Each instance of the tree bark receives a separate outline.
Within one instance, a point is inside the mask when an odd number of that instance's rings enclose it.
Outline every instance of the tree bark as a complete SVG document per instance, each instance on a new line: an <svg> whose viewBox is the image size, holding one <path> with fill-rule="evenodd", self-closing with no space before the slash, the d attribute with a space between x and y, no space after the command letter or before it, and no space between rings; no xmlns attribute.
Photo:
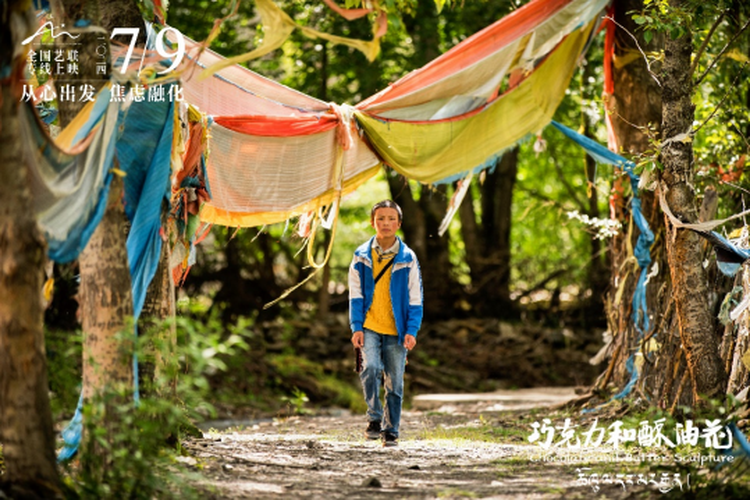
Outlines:
<svg viewBox="0 0 750 500"><path fill-rule="evenodd" d="M110 186L105 214L79 257L79 265L81 277L79 300L83 334L83 399L88 402L107 393L119 392L133 387L133 362L134 340L133 305L130 274L126 246L128 224L123 205L124 183L121 177L115 175ZM87 19L100 26L109 34L115 26L127 26L135 11L143 35L143 23L135 3L131 1L119 3L109 0L94 2L86 0L57 0L53 5L56 17L69 26L73 26L77 20ZM98 90L106 83L110 74L109 37L87 32L77 40L82 43L79 53L79 75L62 74L55 81L60 96L60 86L68 83L77 87L82 84L92 85ZM117 398L107 398L105 407L106 417L101 418L110 440L121 425L111 406L125 402ZM65 127L83 107L84 103L73 99L58 102L60 126ZM91 444L92 455L86 454L82 461L84 469L94 462L108 463L106 449L93 440ZM106 72L99 71L96 65L106 60ZM106 48L104 59L96 50L102 46Z"/></svg>
<svg viewBox="0 0 750 500"><path fill-rule="evenodd" d="M673 285L673 294L679 325L680 337L693 384L694 398L698 399L721 397L726 390L726 373L719 354L717 338L714 334L715 320L709 308L707 282L702 263L701 241L698 235L692 231L675 227L666 219L668 231L667 242L667 252ZM694 192L692 187L693 171L693 158L692 141L674 140L677 135L691 131L694 115L694 107L691 101L693 87L690 72L692 49L692 34L689 30L679 39L668 38L665 45L665 51L662 101L663 105L663 116L662 127L664 139L662 143L661 157L664 170L661 176L662 186L666 191L666 201L677 218L684 222L696 222L698 218ZM671 0L670 5L676 8L683 7L683 0Z"/></svg>
<svg viewBox="0 0 750 500"><path fill-rule="evenodd" d="M176 398L177 377L167 378L169 374L177 373L169 366L176 362L176 326L174 322L164 323L165 320L174 319L176 315L175 287L169 267L170 248L168 242L164 242L156 272L147 292L139 321L139 335L147 337L147 350L150 360L142 360L139 365L139 379L143 381L143 385L146 390L168 398ZM168 381L167 385L156 385L157 380L163 383Z"/></svg>
<svg viewBox="0 0 750 500"><path fill-rule="evenodd" d="M129 359L133 349L123 349L118 335L132 329L133 308L130 273L126 248L127 223L122 202L123 192L123 180L116 175L110 188L107 211L79 258L81 275L80 296L80 307L84 337L83 398L102 393L107 386L132 383L133 377L132 364ZM90 19L101 26L109 34L114 27L134 26L140 29L140 39L145 40L144 24L135 2L110 0L94 2L86 0L59 0L53 4L60 19L72 26L77 19ZM97 40L95 35L81 38L83 44L80 56L80 78L99 89L107 79L110 69L108 64L105 76L97 72L96 63L102 58L96 53L97 46L105 44L109 55L109 40ZM65 126L80 110L84 103L72 100L59 102L61 126ZM66 82L67 78L58 78L57 85ZM64 75L69 78L76 75Z"/></svg>
<svg viewBox="0 0 750 500"><path fill-rule="evenodd" d="M661 89L653 77L638 47L648 52L661 49L664 40L658 33L650 43L646 43L638 27L627 12L643 9L643 0L627 0L615 3L615 52L613 66L614 93L607 105L619 153L635 157L651 149L649 133L658 135L661 124ZM639 335L632 318L632 298L640 271L629 250L635 246L639 232L631 220L631 216L626 199L629 181L625 173L619 172L614 179L610 202L610 216L622 223L623 230L611 240L609 245L610 289L605 304L609 329L615 339L611 350L616 356L610 361L614 366L612 380L617 387L625 386L630 377L625 364L637 345ZM642 190L639 194L642 201L642 211L656 237L651 250L652 261L662 271L650 280L647 290L647 299L649 315L655 318L662 316L667 312L667 301L658 301L655 292L669 286L669 275L664 271L667 267L662 245L664 240L661 214L652 192Z"/></svg>
<svg viewBox="0 0 750 500"><path fill-rule="evenodd" d="M3 180L3 194L0 198L0 441L6 469L0 480L0 493L5 492L12 498L60 498L62 485L56 466L54 434L48 391L48 381L43 330L43 311L41 293L44 280L45 243L36 223L28 181L28 169L19 132L20 83L17 72L0 83L0 176ZM13 11L20 12L22 2L9 2L0 23L0 46L12 48L8 14ZM11 58L12 50L3 50L0 60L0 67L17 67Z"/></svg>
<svg viewBox="0 0 750 500"><path fill-rule="evenodd" d="M132 362L132 342L124 344L123 337L132 331L133 305L126 246L126 230L124 207L122 203L123 185L122 179L117 176L112 180L106 213L79 258L81 272L80 303L84 336L83 387L84 398L88 399L114 385L132 384L133 379Z"/></svg>

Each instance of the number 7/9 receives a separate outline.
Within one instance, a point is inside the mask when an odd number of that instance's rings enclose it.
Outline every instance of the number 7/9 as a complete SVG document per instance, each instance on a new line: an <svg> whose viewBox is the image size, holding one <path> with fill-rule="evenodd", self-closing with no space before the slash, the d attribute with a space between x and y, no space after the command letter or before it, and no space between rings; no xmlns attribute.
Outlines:
<svg viewBox="0 0 750 500"><path fill-rule="evenodd" d="M155 44L157 53L161 56L168 59L172 59L172 64L166 69L156 73L160 75L171 71L181 63L185 53L185 43L182 35L176 28L168 27L160 31L156 38ZM110 39L119 35L130 35L131 38L130 43L121 68L121 73L125 74L135 48L136 42L139 32L139 28L125 28L119 27L113 29ZM169 52L164 40L166 32L171 30L175 32L176 37L177 51Z"/></svg>

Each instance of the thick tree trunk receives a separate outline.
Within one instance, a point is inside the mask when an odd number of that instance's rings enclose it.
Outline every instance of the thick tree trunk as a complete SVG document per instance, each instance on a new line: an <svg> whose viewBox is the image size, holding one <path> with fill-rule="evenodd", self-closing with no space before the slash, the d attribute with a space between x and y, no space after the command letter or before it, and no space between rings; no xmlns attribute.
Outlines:
<svg viewBox="0 0 750 500"><path fill-rule="evenodd" d="M615 4L615 54L613 67L614 93L608 106L614 134L617 140L618 152L633 157L644 153L651 148L648 130L658 133L661 122L661 89L652 76L646 63L639 51L638 45L646 51L659 50L663 41L658 34L650 44L644 41L640 31L627 13L644 7L642 0L626 0ZM624 386L631 376L626 367L627 360L635 350L640 348L637 342L639 335L632 318L632 300L640 270L632 254L639 232L631 220L629 205L624 197L628 195L629 179L621 172L615 180L610 198L610 216L621 222L623 230L611 240L609 248L611 276L610 291L605 300L609 331L613 336L612 382L618 387ZM669 286L669 277L663 247L663 227L661 214L652 192L641 190L642 211L656 237L651 252L652 266L657 265L661 271L651 279L647 288L647 300L649 316L656 318L669 314L666 300L657 300L657 292Z"/></svg>
<svg viewBox="0 0 750 500"><path fill-rule="evenodd" d="M133 305L126 246L126 229L124 207L122 203L123 185L122 179L117 176L112 181L106 213L79 258L81 276L80 303L84 336L83 390L85 399L102 392L109 386L133 383L132 361L132 344L126 348L123 342L132 332Z"/></svg>
<svg viewBox="0 0 750 500"><path fill-rule="evenodd" d="M130 359L132 349L123 349L117 335L132 330L133 307L130 275L126 249L127 223L122 202L123 180L115 175L110 189L107 212L79 258L81 275L80 298L80 309L84 334L84 397L88 398L104 391L106 387L121 383L132 383L133 375ZM145 40L145 31L143 22L135 2L72 0L61 0L53 4L60 19L72 26L78 19L92 19L108 33L115 27L125 27L134 26L140 29L141 39ZM97 72L96 63L102 59L96 49L103 44L108 47L108 37L99 41L96 34L79 38L83 43L79 56L80 75L65 75L58 78L57 85L63 84L67 78L81 78L84 82L99 88L107 79L111 68L107 67L106 75ZM72 100L62 100L60 104L60 123L63 127L78 113L84 103Z"/></svg>
<svg viewBox="0 0 750 500"><path fill-rule="evenodd" d="M81 278L79 300L84 335L83 356L83 398L88 402L111 391L120 391L133 385L133 367L132 358L134 343L133 305L129 267L126 246L128 224L123 205L124 184L122 178L115 176L110 186L105 214L79 257ZM96 2L85 0L59 0L53 3L56 17L71 27L79 20L87 19L100 26L108 33L116 26L126 27L136 12L139 26L143 35L143 23L135 3L131 1L118 3L108 0ZM69 83L77 88L82 84L89 84L98 89L108 80L111 69L109 65L109 36L87 33L76 40L82 43L79 53L79 75L62 74L55 79L59 94L60 86ZM59 106L60 126L65 127L86 104L72 99L60 99ZM110 405L122 403L117 399L107 399L105 423L108 436L113 436L121 425ZM91 466L87 459L106 464L106 448L91 440L92 455L85 454L83 468ZM106 71L102 72L96 68L103 58L97 51L102 46L106 47Z"/></svg>
<svg viewBox="0 0 750 500"><path fill-rule="evenodd" d="M48 381L43 332L43 311L41 293L44 280L45 244L36 223L27 179L28 169L23 153L24 144L19 137L19 119L20 83L14 75L0 83L0 177L3 181L3 194L0 198L0 442L5 463L5 473L0 479L0 497L21 498L61 498L61 483L56 466L54 434L48 391ZM19 2L9 2L0 22L0 46L12 48L8 16L11 11L20 9ZM3 50L0 60L0 67L13 67L12 50Z"/></svg>
<svg viewBox="0 0 750 500"><path fill-rule="evenodd" d="M698 235L689 230L675 228L667 218L667 252L673 285L673 296L679 324L680 337L693 384L694 399L721 397L726 389L726 374L719 355L717 338L715 334L715 320L709 308L707 282L702 263L701 241ZM694 222L698 219L692 182L693 176L693 154L691 141L681 141L674 138L691 130L694 117L694 108L691 99L693 89L690 71L692 48L691 31L676 40L667 39L665 46L664 71L662 100L663 104L663 138L661 156L664 170L661 176L662 189L666 189L666 198L668 205L677 218L684 222ZM682 0L671 0L670 5L680 8L683 4Z"/></svg>

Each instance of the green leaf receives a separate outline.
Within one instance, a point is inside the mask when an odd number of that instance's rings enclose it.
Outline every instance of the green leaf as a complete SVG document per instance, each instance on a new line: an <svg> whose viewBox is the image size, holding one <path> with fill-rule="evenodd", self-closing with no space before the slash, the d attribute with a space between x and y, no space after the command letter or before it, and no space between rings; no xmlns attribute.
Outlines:
<svg viewBox="0 0 750 500"><path fill-rule="evenodd" d="M649 43L652 41L653 37L653 31L645 31L643 34L644 41L647 43Z"/></svg>
<svg viewBox="0 0 750 500"><path fill-rule="evenodd" d="M435 0L435 2L437 9L438 15L442 10L442 9L446 2L446 0Z"/></svg>

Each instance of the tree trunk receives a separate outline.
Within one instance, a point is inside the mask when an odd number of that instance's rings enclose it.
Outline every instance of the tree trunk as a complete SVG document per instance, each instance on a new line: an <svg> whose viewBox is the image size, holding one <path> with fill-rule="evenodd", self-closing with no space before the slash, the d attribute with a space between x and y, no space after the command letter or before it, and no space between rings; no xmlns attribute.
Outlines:
<svg viewBox="0 0 750 500"><path fill-rule="evenodd" d="M139 336L147 336L147 349L150 360L142 360L139 365L139 379L143 381L144 390L152 390L157 394L169 398L176 398L177 377L170 378L167 386L153 384L158 381L162 383L166 382L168 375L177 372L170 365L176 363L176 326L173 321L165 325L164 320L174 319L176 315L175 287L169 267L170 246L164 242L156 272L147 292L139 321Z"/></svg>
<svg viewBox="0 0 750 500"><path fill-rule="evenodd" d="M128 224L123 205L124 185L122 178L115 175L110 186L105 214L79 257L81 279L79 295L80 311L84 338L83 351L83 400L88 401L112 391L120 391L133 386L133 369L132 356L134 345L133 305L130 274L126 246ZM137 16L141 37L145 40L142 18L134 2L71 0L60 0L53 3L56 18L71 27L79 19L89 19L109 33L115 26L126 26ZM109 36L93 33L85 33L76 40L82 44L79 49L79 75L61 74L54 79L60 96L60 86L68 83L78 88L82 84L92 85L98 90L108 81L110 73ZM62 99L58 102L60 126L65 127L84 106L84 102ZM121 425L111 406L125 402L115 398L108 398L102 423L106 422L107 436L113 436ZM106 448L92 440L90 449L94 455L84 457L94 462L108 463ZM103 72L97 67L103 60L107 65ZM102 46L106 48L104 56L97 52ZM90 466L89 460L83 460L84 468Z"/></svg>
<svg viewBox="0 0 750 500"><path fill-rule="evenodd" d="M318 308L316 316L317 321L325 323L330 314L330 298L329 285L331 273L330 259L324 266L321 272L321 285L318 294ZM323 256L331 242L331 231L326 231L323 243Z"/></svg>
<svg viewBox="0 0 750 500"><path fill-rule="evenodd" d="M497 164L494 172L486 174L486 178L480 189L481 195L481 221L477 223L470 190L460 208L463 237L466 251L466 261L469 267L472 281L471 292L473 296L472 303L475 313L482 315L505 318L515 317L514 307L510 297L510 278L512 203L513 188L516 180L518 160L518 147L506 152Z"/></svg>
<svg viewBox="0 0 750 500"><path fill-rule="evenodd" d="M5 464L5 474L0 477L0 496L14 498L60 498L62 484L56 467L54 433L48 392L49 388L44 344L41 293L44 280L45 243L36 223L28 181L28 169L19 132L20 82L16 73L0 83L0 176L3 180L3 194L0 198L0 441ZM8 17L10 12L20 11L22 2L9 2L0 24L0 45L6 48L0 56L0 68L17 67L10 57L13 51Z"/></svg>
<svg viewBox="0 0 750 500"><path fill-rule="evenodd" d="M122 203L123 185L122 179L115 175L111 185L107 208L104 216L79 258L81 275L80 303L84 336L83 391L85 400L101 393L108 387L121 384L131 384L133 380L132 360L132 345L124 349L123 340L132 334L133 305L126 246L126 229L124 207Z"/></svg>
<svg viewBox="0 0 750 500"><path fill-rule="evenodd" d="M127 223L122 202L123 180L115 175L110 189L107 211L79 258L81 275L80 297L82 324L84 335L84 399L100 393L108 386L117 383L131 383L133 378L132 365L130 358L131 349L123 350L117 335L132 329L133 306L129 268L126 249ZM140 29L140 39L145 40L144 24L135 2L120 2L113 0L93 2L86 0L62 0L55 4L60 19L71 25L78 19L92 19L108 33L115 27L135 26ZM105 44L109 55L108 40L97 40L97 34L79 38L83 41L80 57L80 79L99 88L107 80L110 69L108 64L105 76L96 71L96 63L102 59L97 53L97 47ZM60 123L63 127L80 111L84 103L72 100L62 100L60 104ZM60 77L57 82L59 86L67 79ZM76 75L64 75L69 78Z"/></svg>
<svg viewBox="0 0 750 500"><path fill-rule="evenodd" d="M330 265L330 260L324 264L321 274L321 285L318 294L318 307L316 320L324 324L330 312L330 301L329 284L331 272ZM320 87L318 98L324 101L328 101L328 45L326 40L321 41L322 48L320 52L321 58L319 69ZM323 253L324 255L331 242L332 231L325 231L325 236L323 246Z"/></svg>
<svg viewBox="0 0 750 500"><path fill-rule="evenodd" d="M617 152L632 158L651 149L649 131L657 135L661 124L661 89L652 76L643 57L639 57L639 46L645 51L659 50L664 40L658 34L649 44L643 40L642 33L627 13L644 7L642 0L627 0L615 3L615 51L613 69L614 93L607 105L616 141ZM626 367L627 360L638 347L637 340L639 336L632 318L632 300L640 270L631 253L640 233L631 220L629 206L626 202L628 179L621 171L615 178L610 199L610 216L622 223L623 230L611 240L609 248L611 272L610 291L605 300L609 331L613 336L612 382L618 387L624 386L631 376ZM652 192L642 190L639 194L642 201L642 211L656 237L651 250L652 261L661 271L651 279L647 288L647 300L649 315L655 318L669 316L668 300L659 300L666 290L671 291L663 245L663 229L661 214ZM671 337L666 331L664 341Z"/></svg>
<svg viewBox="0 0 750 500"><path fill-rule="evenodd" d="M715 334L715 320L709 308L707 282L703 267L700 237L692 231L674 227L667 218L667 252L673 285L673 294L679 325L680 337L693 385L693 396L696 399L721 397L725 391L726 375L718 350L718 340ZM662 189L666 189L666 200L673 214L683 222L694 222L698 220L694 191L692 187L693 171L693 153L691 141L673 140L677 135L691 131L694 115L694 108L691 99L693 89L690 71L692 48L692 35L689 30L682 37L675 39L668 38L665 45L664 73L662 98L663 106L663 138L661 156L664 170L661 176ZM682 0L671 0L670 5L677 8L684 6Z"/></svg>

